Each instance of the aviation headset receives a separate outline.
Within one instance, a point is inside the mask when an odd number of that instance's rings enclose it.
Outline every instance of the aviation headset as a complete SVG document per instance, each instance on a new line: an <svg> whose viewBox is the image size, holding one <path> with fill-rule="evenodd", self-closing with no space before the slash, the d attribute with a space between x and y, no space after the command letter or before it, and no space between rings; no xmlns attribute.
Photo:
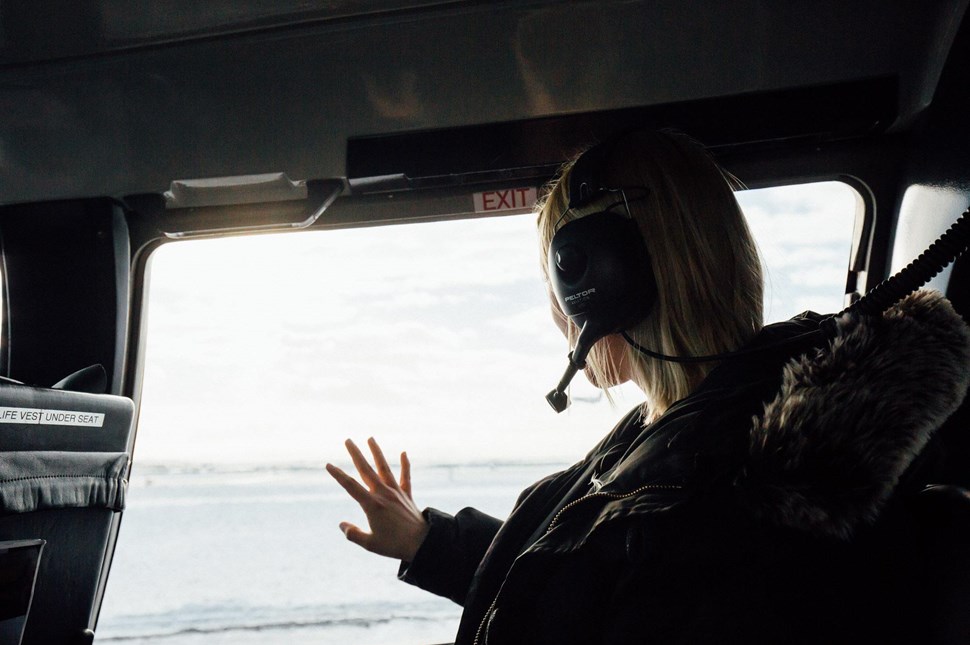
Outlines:
<svg viewBox="0 0 970 645"><path fill-rule="evenodd" d="M570 402L565 389L577 371L584 368L587 355L596 341L610 334L624 331L644 319L653 307L657 296L656 281L651 267L649 252L636 223L631 217L626 191L633 188L611 187L603 180L603 169L617 142L615 137L587 150L574 163L569 176L567 211L583 207L606 194L615 193L621 199L602 210L568 222L555 233L548 250L548 273L551 287L561 311L581 329L575 346L568 356L569 365L559 385L545 397L557 412L564 411ZM611 210L613 206L623 204L625 213Z"/></svg>
<svg viewBox="0 0 970 645"><path fill-rule="evenodd" d="M598 339L617 332L639 352L657 359L675 362L705 362L753 353L799 340L811 335L834 337L836 329L835 318L848 313L867 315L879 314L927 282L968 247L970 227L969 209L919 257L898 273L878 285L864 297L842 311L823 320L818 331L752 348L706 356L668 356L648 349L635 342L625 331L648 317L657 297L656 280L651 266L648 248L630 211L626 191L647 191L647 187L610 187L603 176L603 170L623 132L587 150L575 162L569 175L567 211L586 206L606 194L614 193L621 199L603 209L566 223L554 235L548 251L548 274L553 293L562 312L581 329L575 346L568 356L569 365L556 387L545 398L558 413L570 406L566 389L577 371L584 368L589 351ZM622 203L625 213L617 213L612 208Z"/></svg>

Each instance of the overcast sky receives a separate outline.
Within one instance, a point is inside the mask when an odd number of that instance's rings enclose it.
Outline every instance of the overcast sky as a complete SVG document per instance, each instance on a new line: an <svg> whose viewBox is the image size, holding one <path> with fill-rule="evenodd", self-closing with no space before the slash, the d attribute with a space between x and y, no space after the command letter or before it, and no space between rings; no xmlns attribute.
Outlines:
<svg viewBox="0 0 970 645"><path fill-rule="evenodd" d="M641 400L635 387L618 388L618 404L577 402L567 412L557 416L543 399L562 374L568 347L551 320L538 266L533 215L498 218L172 243L157 251L152 264L145 378L136 462L343 462L343 438L376 436L392 455L405 448L415 464L497 461L575 461L591 448L624 412ZM853 191L840 183L743 192L739 195L768 267L767 320L781 320L806 309L828 312L840 310L856 204ZM580 375L574 380L573 397L594 399L599 395Z"/></svg>

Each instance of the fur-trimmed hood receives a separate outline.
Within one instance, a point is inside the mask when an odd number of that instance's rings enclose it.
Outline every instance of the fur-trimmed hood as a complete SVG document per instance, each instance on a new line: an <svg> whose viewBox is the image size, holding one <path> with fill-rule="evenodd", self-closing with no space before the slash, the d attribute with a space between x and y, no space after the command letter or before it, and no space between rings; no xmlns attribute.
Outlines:
<svg viewBox="0 0 970 645"><path fill-rule="evenodd" d="M791 361L784 367L781 388L752 425L747 461L735 484L743 500L761 519L818 535L846 539L860 526L874 520L898 483L900 477L924 447L933 433L960 405L970 382L970 330L948 301L937 292L923 291L912 294L879 317L844 316L838 320L836 337L818 351Z"/></svg>
<svg viewBox="0 0 970 645"><path fill-rule="evenodd" d="M623 516L662 514L706 498L719 505L734 504L760 521L830 539L845 540L878 516L904 473L938 428L960 405L970 383L970 328L938 292L914 292L881 316L845 315L835 321L834 332L827 335L820 327L822 317L811 313L765 328L750 347L757 350L727 361L712 371L699 387L646 427L635 409L578 465L593 470L592 491L583 500L599 499L601 503L573 502L551 522L556 531L533 548L576 549L599 527Z"/></svg>

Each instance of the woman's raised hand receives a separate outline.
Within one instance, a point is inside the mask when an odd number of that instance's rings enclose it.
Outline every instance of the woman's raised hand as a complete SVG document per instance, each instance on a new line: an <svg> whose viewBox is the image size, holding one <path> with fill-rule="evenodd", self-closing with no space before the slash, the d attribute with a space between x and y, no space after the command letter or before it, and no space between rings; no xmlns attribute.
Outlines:
<svg viewBox="0 0 970 645"><path fill-rule="evenodd" d="M328 463L326 467L328 472L362 508L367 518L370 529L369 533L348 522L341 522L339 526L349 540L374 553L411 562L428 532L428 525L412 498L410 476L410 464L406 454L402 452L400 459L401 466L400 481L396 480L377 442L371 437L367 442L374 460L375 470L353 442L348 439L345 444L364 486L338 467Z"/></svg>

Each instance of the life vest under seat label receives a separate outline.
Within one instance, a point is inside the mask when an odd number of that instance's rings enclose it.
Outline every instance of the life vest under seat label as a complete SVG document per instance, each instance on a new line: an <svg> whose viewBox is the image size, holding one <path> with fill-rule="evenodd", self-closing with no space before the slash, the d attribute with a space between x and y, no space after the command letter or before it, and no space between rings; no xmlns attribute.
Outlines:
<svg viewBox="0 0 970 645"><path fill-rule="evenodd" d="M105 417L105 413L99 413L79 411L5 407L0 407L0 424L23 424L88 427L103 427Z"/></svg>

